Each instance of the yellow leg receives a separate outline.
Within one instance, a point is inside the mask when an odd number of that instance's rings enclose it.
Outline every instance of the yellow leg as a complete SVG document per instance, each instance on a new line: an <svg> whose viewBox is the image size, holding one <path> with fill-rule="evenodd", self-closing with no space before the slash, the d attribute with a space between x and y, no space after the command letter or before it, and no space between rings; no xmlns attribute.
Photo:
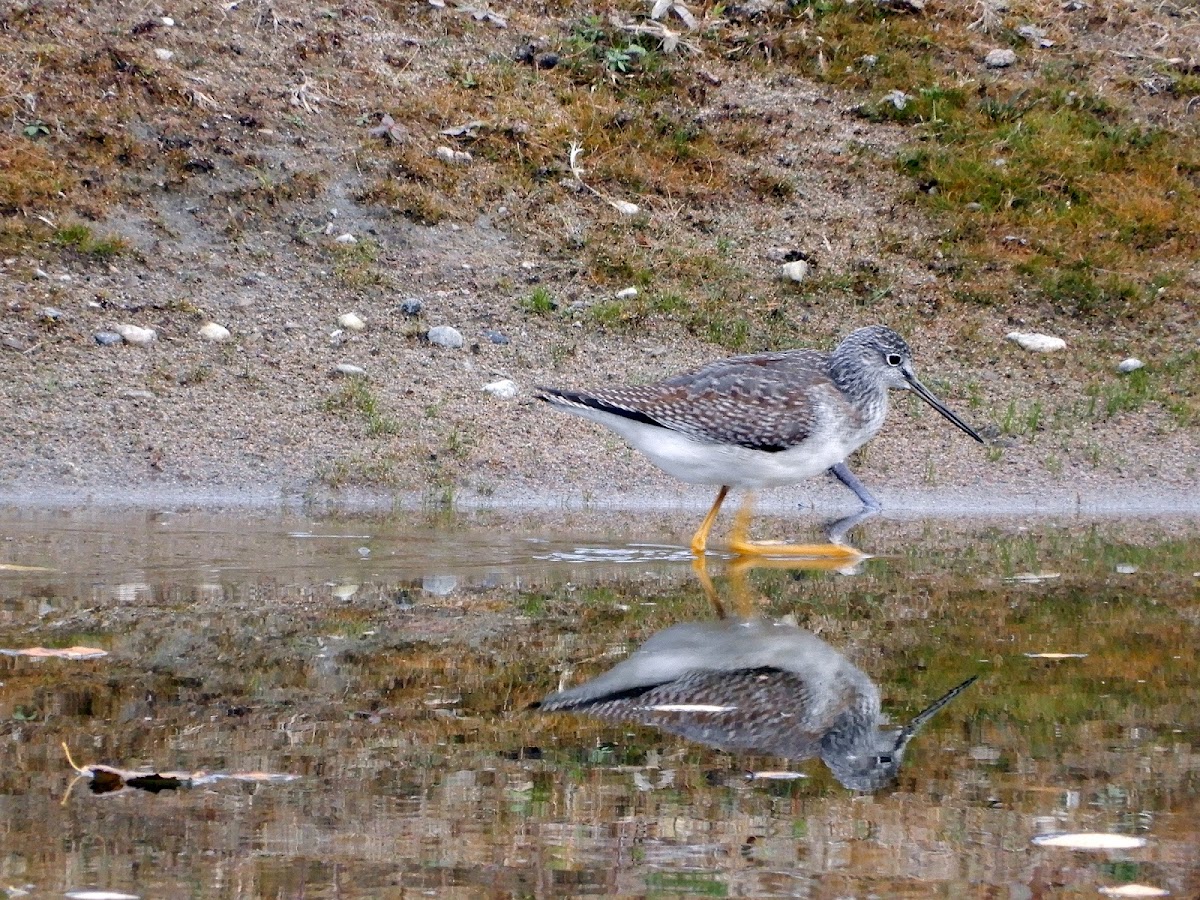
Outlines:
<svg viewBox="0 0 1200 900"><path fill-rule="evenodd" d="M691 550L695 556L701 557L705 554L708 537L720 509L729 490L728 486L722 486L719 491L708 513L691 541Z"/></svg>
<svg viewBox="0 0 1200 900"><path fill-rule="evenodd" d="M732 552L740 556L799 557L856 561L865 557L861 551L847 545L829 543L825 544L787 544L780 542L752 542L747 539L746 535L751 517L752 497L748 494L736 517L730 540L729 547Z"/></svg>

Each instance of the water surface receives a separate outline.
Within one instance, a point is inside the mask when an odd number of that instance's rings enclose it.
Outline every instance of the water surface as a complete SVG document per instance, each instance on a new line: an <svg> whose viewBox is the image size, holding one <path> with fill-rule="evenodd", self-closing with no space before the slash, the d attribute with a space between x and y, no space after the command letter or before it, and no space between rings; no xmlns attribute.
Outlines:
<svg viewBox="0 0 1200 900"><path fill-rule="evenodd" d="M724 612L792 622L835 650L879 687L884 712L903 723L958 683L979 676L912 739L895 782L873 793L847 789L821 761L722 750L641 724L527 709L531 703L607 671L653 635L678 623L714 621L718 612L690 564L672 517L412 513L370 516L0 510L0 563L30 568L0 570L0 649L94 647L109 653L93 661L0 656L0 816L4 835L0 885L42 898L94 887L144 897L674 896L947 897L1097 896L1098 888L1141 882L1186 898L1200 894L1200 681L1195 652L1200 614L1200 525L1188 519L874 520L853 535L874 557L849 570L741 569L714 555L707 568ZM64 741L77 763L163 771L295 776L291 781L229 779L152 791L132 788L98 793L67 764ZM1032 837L1053 832L1108 832L1145 838L1135 850L1083 852L1033 845ZM797 521L764 521L763 533L788 534Z"/></svg>

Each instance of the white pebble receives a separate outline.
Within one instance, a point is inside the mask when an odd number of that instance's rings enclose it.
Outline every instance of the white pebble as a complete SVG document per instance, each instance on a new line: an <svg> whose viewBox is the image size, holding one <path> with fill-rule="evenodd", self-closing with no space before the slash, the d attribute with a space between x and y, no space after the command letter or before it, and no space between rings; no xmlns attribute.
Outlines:
<svg viewBox="0 0 1200 900"><path fill-rule="evenodd" d="M162 48L155 48L154 53L157 58L162 61L168 61L172 59L174 55L174 52L168 49Z"/></svg>
<svg viewBox="0 0 1200 900"><path fill-rule="evenodd" d="M1139 369L1144 367L1144 363L1140 360L1136 358L1131 357L1120 362L1117 368L1119 373L1124 374L1128 374Z"/></svg>
<svg viewBox="0 0 1200 900"><path fill-rule="evenodd" d="M516 397L518 392L518 387L515 382L509 379L502 379L490 383L483 386L483 390L491 394L501 400L510 400Z"/></svg>
<svg viewBox="0 0 1200 900"><path fill-rule="evenodd" d="M357 243L357 239L353 234L347 233L343 233L334 240L339 244L352 245Z"/></svg>
<svg viewBox="0 0 1200 900"><path fill-rule="evenodd" d="M1117 564L1114 571L1118 574L1122 574L1126 575L1135 574L1139 571L1137 565L1127 564Z"/></svg>
<svg viewBox="0 0 1200 900"><path fill-rule="evenodd" d="M156 340L157 334L154 329L127 324L122 324L114 326L113 330L118 334L128 343L139 345L146 345Z"/></svg>
<svg viewBox="0 0 1200 900"><path fill-rule="evenodd" d="M199 336L204 340L214 342L222 342L228 340L231 336L229 330L220 324L214 322L210 322L199 328Z"/></svg>
<svg viewBox="0 0 1200 900"><path fill-rule="evenodd" d="M462 165L469 164L473 158L469 152L463 151L458 151L446 146L438 146L435 151L437 158L446 163Z"/></svg>
<svg viewBox="0 0 1200 900"><path fill-rule="evenodd" d="M641 208L636 204L621 200L614 200L610 203L617 211L624 215L631 216L638 214Z"/></svg>
<svg viewBox="0 0 1200 900"><path fill-rule="evenodd" d="M359 316L352 312L348 312L339 316L337 320L338 325L343 329L355 332L360 332L366 329L366 323Z"/></svg>
<svg viewBox="0 0 1200 900"><path fill-rule="evenodd" d="M803 260L796 260L780 266L780 274L782 278L796 282L801 282L808 276L810 269L810 264Z"/></svg>
<svg viewBox="0 0 1200 900"><path fill-rule="evenodd" d="M985 57L985 65L989 68L1005 68L1014 64L1017 58L1015 51L1009 48L998 48L989 51Z"/></svg>
<svg viewBox="0 0 1200 900"><path fill-rule="evenodd" d="M1006 339L1014 342L1024 349L1036 352L1050 352L1065 349L1066 343L1063 339L1039 333L1012 332L1006 335Z"/></svg>
<svg viewBox="0 0 1200 900"><path fill-rule="evenodd" d="M176 24L174 18L167 16L165 16L160 19L161 24L166 27L172 27Z"/></svg>
<svg viewBox="0 0 1200 900"><path fill-rule="evenodd" d="M911 99L909 95L901 90L897 89L891 91L882 98L883 102L892 104L899 112L906 109Z"/></svg>
<svg viewBox="0 0 1200 900"><path fill-rule="evenodd" d="M343 363L336 366L335 371L337 374L351 377L365 377L367 373L363 368L351 364Z"/></svg>
<svg viewBox="0 0 1200 900"><path fill-rule="evenodd" d="M461 348L464 343L463 335L456 329L450 326L440 325L429 329L427 337L431 344L451 349Z"/></svg>
<svg viewBox="0 0 1200 900"><path fill-rule="evenodd" d="M617 292L615 296L617 300L625 300L635 298L638 294L637 288L631 286Z"/></svg>

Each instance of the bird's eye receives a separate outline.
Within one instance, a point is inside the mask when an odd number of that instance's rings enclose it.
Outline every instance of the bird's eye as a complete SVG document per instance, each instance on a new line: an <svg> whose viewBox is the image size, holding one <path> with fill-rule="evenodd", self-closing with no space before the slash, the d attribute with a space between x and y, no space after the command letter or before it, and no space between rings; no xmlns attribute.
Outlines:
<svg viewBox="0 0 1200 900"><path fill-rule="evenodd" d="M900 365L902 361L901 355L893 353L887 355L886 358L887 364L894 367Z"/></svg>

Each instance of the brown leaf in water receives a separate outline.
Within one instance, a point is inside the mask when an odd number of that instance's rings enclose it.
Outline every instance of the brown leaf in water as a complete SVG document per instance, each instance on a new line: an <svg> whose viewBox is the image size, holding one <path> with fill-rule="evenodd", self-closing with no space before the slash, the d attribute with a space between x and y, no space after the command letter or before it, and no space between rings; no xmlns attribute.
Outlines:
<svg viewBox="0 0 1200 900"><path fill-rule="evenodd" d="M172 772L161 772L150 770L127 770L101 764L80 766L75 763L65 741L62 745L69 764L80 776L88 778L93 793L109 793L130 788L145 790L153 793L210 784L224 780L232 780L247 783L278 783L292 781L300 776L259 771L240 773Z"/></svg>

